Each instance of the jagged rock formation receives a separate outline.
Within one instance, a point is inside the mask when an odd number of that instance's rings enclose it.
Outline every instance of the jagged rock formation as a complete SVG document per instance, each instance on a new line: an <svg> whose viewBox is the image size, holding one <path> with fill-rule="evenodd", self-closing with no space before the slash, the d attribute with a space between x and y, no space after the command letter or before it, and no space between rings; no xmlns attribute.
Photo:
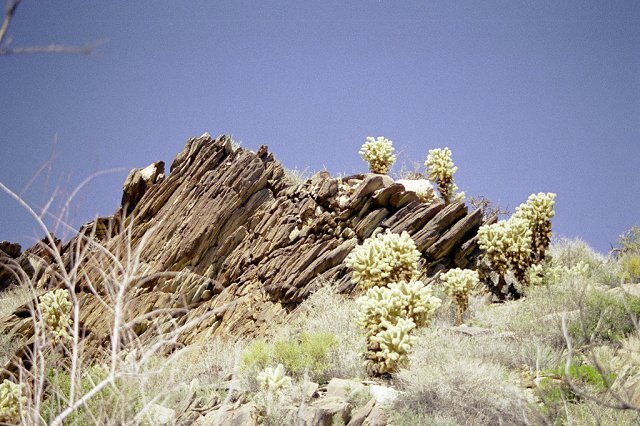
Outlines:
<svg viewBox="0 0 640 426"><path fill-rule="evenodd" d="M204 135L190 140L173 162L166 177L162 161L131 172L125 183L122 208L112 217L99 219L83 227L78 235L61 250L67 266L77 262L77 247L86 247L96 240L123 262L131 261L130 254L141 248L126 307L136 335L144 337L150 327L161 331L166 324L184 324L195 318L203 319L181 336L183 343L202 341L213 335L241 336L261 333L275 321L283 320L321 284L328 282L345 294L353 291L350 274L343 261L353 248L379 229L389 228L394 232L408 231L423 254L423 281L448 266L467 267L475 263L478 253L476 233L483 220L480 209L469 213L464 204L420 204L417 194L385 175L363 174L339 179L321 171L300 186L287 183L284 170L264 145L256 153L232 146L230 138L223 136L216 139ZM96 270L88 270L87 275L79 280L75 288L81 305L83 333L100 346L109 342L110 313L92 292L101 292L100 281L107 279ZM0 321L1 332L29 333L28 318L18 314ZM38 285L52 287L61 285L53 275L40 280ZM143 316L155 309L169 311L167 315L149 318ZM101 251L91 247L89 252L101 257Z"/></svg>

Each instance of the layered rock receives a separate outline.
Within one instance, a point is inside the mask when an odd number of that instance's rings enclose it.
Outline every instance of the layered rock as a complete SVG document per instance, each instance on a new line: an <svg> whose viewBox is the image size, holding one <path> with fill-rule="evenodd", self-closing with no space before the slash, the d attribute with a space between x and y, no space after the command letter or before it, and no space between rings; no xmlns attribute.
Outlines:
<svg viewBox="0 0 640 426"><path fill-rule="evenodd" d="M264 145L256 153L233 146L230 138L223 136L216 139L204 135L189 140L184 150L177 155L166 177L161 161L131 172L125 184L122 206L113 217L99 219L83 227L77 236L61 250L66 269L81 261L87 272L74 283L81 307L83 333L100 346L109 343L111 311L94 294L106 294L110 279L127 279L126 315L134 334L143 337L199 318L196 324L180 336L183 344L204 340L212 335L239 336L262 333L275 321L282 321L321 284L328 282L344 294L354 291L344 259L354 247L378 230L407 231L414 239L423 256L424 281L443 268L473 265L478 254L476 233L483 220L480 210L469 213L465 204L420 203L418 195L384 175L362 174L339 179L321 171L301 185L288 184L282 167ZM15 315L0 322L1 331L29 333L28 319ZM52 274L39 280L39 286L54 287L64 285ZM105 265L110 265L114 270L104 275ZM163 315L150 315L159 310Z"/></svg>

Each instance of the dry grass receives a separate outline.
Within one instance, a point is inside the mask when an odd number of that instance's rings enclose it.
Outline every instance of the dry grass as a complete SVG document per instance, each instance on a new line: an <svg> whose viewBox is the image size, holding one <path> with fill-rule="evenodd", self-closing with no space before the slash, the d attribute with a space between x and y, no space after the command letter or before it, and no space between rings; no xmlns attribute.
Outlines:
<svg viewBox="0 0 640 426"><path fill-rule="evenodd" d="M23 286L15 286L0 292L0 318L3 318L13 313L18 308L33 300L35 295L31 287Z"/></svg>
<svg viewBox="0 0 640 426"><path fill-rule="evenodd" d="M502 424L521 424L534 415L530 407L532 398L522 387L518 376L503 366L500 357L492 354L490 348L502 345L505 351L516 351L515 347L503 342L495 341L491 344L482 344L468 337L428 328L422 332L412 354L410 367L397 375L406 393L399 406L421 416L438 416L444 419L453 419L460 424L471 425Z"/></svg>

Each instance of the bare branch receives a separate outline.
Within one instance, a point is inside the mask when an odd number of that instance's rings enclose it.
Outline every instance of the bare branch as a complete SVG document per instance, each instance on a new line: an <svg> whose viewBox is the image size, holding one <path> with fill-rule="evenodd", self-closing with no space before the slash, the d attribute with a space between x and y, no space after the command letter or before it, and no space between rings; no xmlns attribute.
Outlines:
<svg viewBox="0 0 640 426"><path fill-rule="evenodd" d="M15 11L22 0L10 0L7 4L4 18L2 24L0 28L0 45L1 47L6 35Z"/></svg>
<svg viewBox="0 0 640 426"><path fill-rule="evenodd" d="M53 43L48 45L11 48L5 46L7 33L16 10L22 0L8 0L5 13L0 30L0 56L6 56L26 54L37 54L41 53L50 54L66 54L89 55L94 53L97 48L106 42L105 40L100 40L81 46L58 44Z"/></svg>
<svg viewBox="0 0 640 426"><path fill-rule="evenodd" d="M50 53L59 54L57 53L68 54L89 55L94 53L99 46L105 43L105 41L98 41L82 46L77 46L56 44L52 44L45 46L34 46L11 49L7 48L0 48L0 56L5 56L25 54Z"/></svg>

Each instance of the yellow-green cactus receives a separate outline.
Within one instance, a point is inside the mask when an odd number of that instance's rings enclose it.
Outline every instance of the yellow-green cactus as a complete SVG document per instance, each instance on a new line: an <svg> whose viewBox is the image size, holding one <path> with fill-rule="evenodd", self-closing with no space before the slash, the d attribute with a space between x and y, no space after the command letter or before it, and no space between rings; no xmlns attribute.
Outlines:
<svg viewBox="0 0 640 426"><path fill-rule="evenodd" d="M373 376L393 371L403 363L413 341L406 335L414 328L428 325L435 311L441 304L440 299L432 295L431 288L420 281L391 283L388 287L377 286L368 290L366 294L358 298L359 312L356 321L364 329L368 342L368 352L366 364L368 370ZM397 355L391 354L394 348L399 349Z"/></svg>
<svg viewBox="0 0 640 426"><path fill-rule="evenodd" d="M384 286L392 282L409 281L416 279L419 275L418 264L420 253L417 249L414 242L406 231L401 234L394 234L387 230L387 232L370 237L352 251L345 260L347 265L352 269L352 282L366 289L376 286Z"/></svg>
<svg viewBox="0 0 640 426"><path fill-rule="evenodd" d="M26 398L22 394L22 386L24 385L14 383L5 379L0 385L0 423L17 423L20 419L20 406L26 403Z"/></svg>
<svg viewBox="0 0 640 426"><path fill-rule="evenodd" d="M419 327L427 326L435 312L441 303L440 299L432 295L431 287L420 281L392 283L387 287L373 287L357 300L359 307L359 313L356 320L359 325L365 330L367 337L377 334L384 323L393 323L400 318L409 318Z"/></svg>
<svg viewBox="0 0 640 426"><path fill-rule="evenodd" d="M71 311L72 305L69 296L68 290L64 289L58 289L44 294L40 299L39 307L42 314L43 321L47 329L55 339L66 339L70 338L68 331L72 323L71 318Z"/></svg>
<svg viewBox="0 0 640 426"><path fill-rule="evenodd" d="M504 286L507 271L512 270L517 278L521 283L526 284L526 272L531 264L531 256L530 256L532 236L528 221L517 217L513 217L508 220L500 221L492 225L481 226L478 232L478 242L492 268L498 275L500 279L497 290L501 292Z"/></svg>
<svg viewBox="0 0 640 426"><path fill-rule="evenodd" d="M367 137L359 152L362 158L369 163L369 168L371 172L381 174L387 174L389 169L394 163L396 159L395 155L393 155L394 149L391 141L381 136L377 138Z"/></svg>
<svg viewBox="0 0 640 426"><path fill-rule="evenodd" d="M443 149L438 148L429 151L425 165L427 169L429 179L436 184L445 204L448 204L453 201L463 201L465 196L464 192L457 192L458 188L453 179L453 175L458 169L454 164L451 158L452 152L447 146Z"/></svg>
<svg viewBox="0 0 640 426"><path fill-rule="evenodd" d="M440 275L440 279L444 282L444 290L446 294L455 299L457 305L456 316L456 325L461 325L463 321L463 316L468 306L469 295L471 291L479 282L479 275L477 271L465 269L456 268L450 270L447 272Z"/></svg>
<svg viewBox="0 0 640 426"><path fill-rule="evenodd" d="M408 356L417 338L410 333L415 329L416 325L413 321L409 319L400 318L394 323L388 324L378 333L370 338L369 343L370 350L365 361L365 365L370 375L380 375L397 371L397 369L406 365L408 361Z"/></svg>
<svg viewBox="0 0 640 426"><path fill-rule="evenodd" d="M546 251L549 246L551 238L552 230L551 218L555 215L554 207L556 194L552 193L542 193L529 195L527 202L526 202L517 207L514 218L520 218L528 221L532 234L531 250L532 263L538 263L544 260Z"/></svg>

